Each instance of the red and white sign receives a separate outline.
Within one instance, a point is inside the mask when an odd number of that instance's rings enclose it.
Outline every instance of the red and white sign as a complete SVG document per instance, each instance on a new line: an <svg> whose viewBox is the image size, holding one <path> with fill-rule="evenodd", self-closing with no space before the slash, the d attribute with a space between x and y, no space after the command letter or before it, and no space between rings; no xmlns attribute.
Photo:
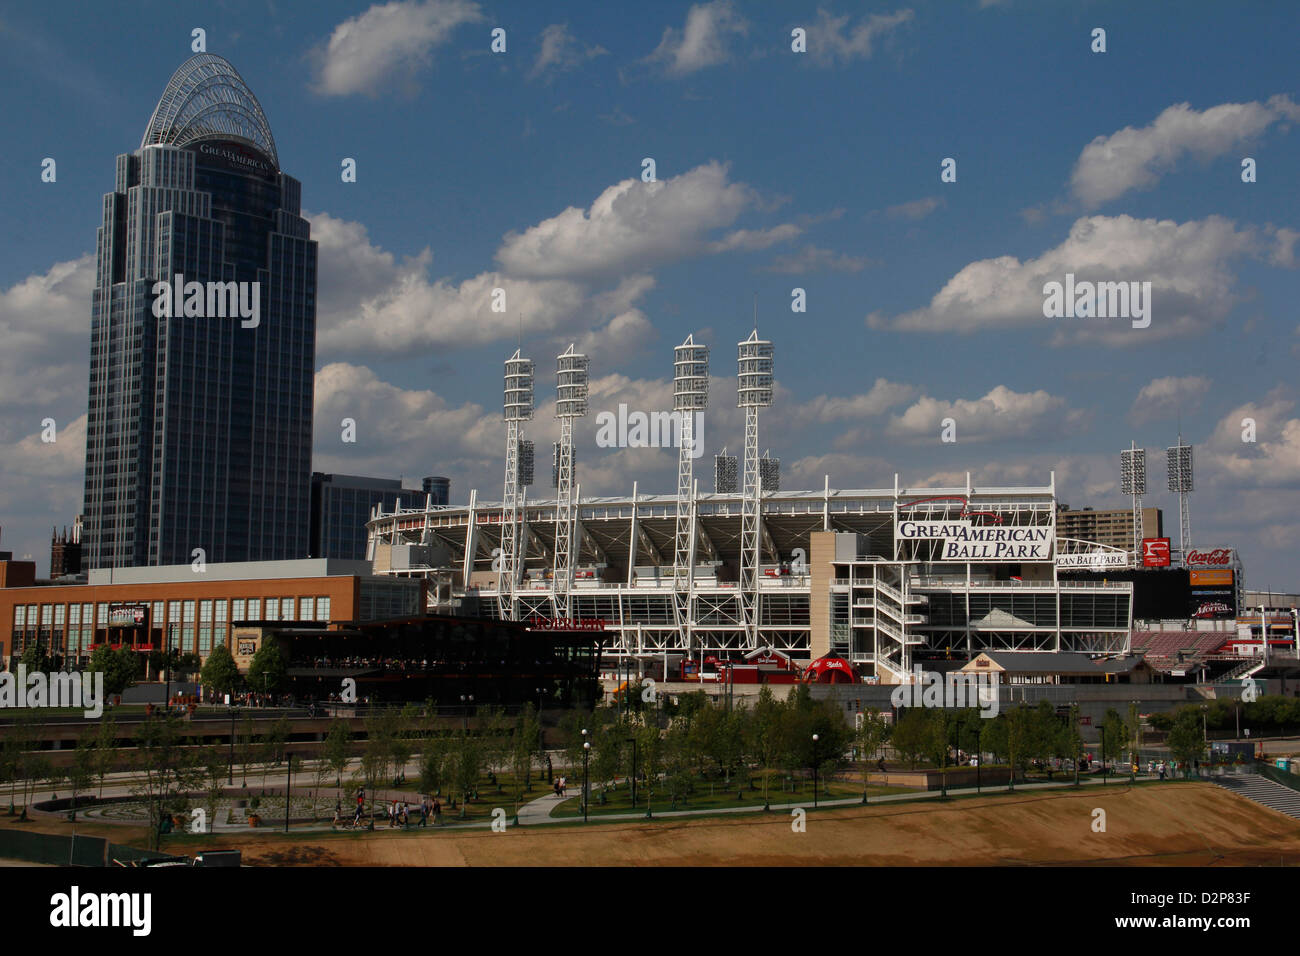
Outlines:
<svg viewBox="0 0 1300 956"><path fill-rule="evenodd" d="M1169 538L1143 538L1142 543L1142 561L1144 567L1168 567L1171 563L1171 544Z"/></svg>
<svg viewBox="0 0 1300 956"><path fill-rule="evenodd" d="M1233 549L1225 548L1218 548L1211 550L1189 550L1185 556L1185 563L1188 568L1228 568L1232 566L1233 558Z"/></svg>

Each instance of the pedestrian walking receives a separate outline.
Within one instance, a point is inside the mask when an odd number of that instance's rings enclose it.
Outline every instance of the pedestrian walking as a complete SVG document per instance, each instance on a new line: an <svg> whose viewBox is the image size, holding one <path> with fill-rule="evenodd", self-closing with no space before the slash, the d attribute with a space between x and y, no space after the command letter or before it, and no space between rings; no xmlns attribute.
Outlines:
<svg viewBox="0 0 1300 956"><path fill-rule="evenodd" d="M432 810L435 826L440 825L441 814L442 810L440 801L435 796L432 806Z"/></svg>
<svg viewBox="0 0 1300 956"><path fill-rule="evenodd" d="M422 799L420 807L421 815L419 826L422 827L426 827L429 810L428 799L426 797Z"/></svg>

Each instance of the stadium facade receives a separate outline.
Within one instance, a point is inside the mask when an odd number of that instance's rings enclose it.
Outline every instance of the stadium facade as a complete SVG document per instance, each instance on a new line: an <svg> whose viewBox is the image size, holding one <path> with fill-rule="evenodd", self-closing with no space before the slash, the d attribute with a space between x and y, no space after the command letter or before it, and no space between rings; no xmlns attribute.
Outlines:
<svg viewBox="0 0 1300 956"><path fill-rule="evenodd" d="M914 663L937 659L966 660L986 650L1127 654L1133 620L1133 583L1070 579L1071 571L1133 566L1135 554L1101 544L1057 537L1055 481L1039 487L975 487L906 488L895 475L888 488L840 489L783 490L758 455L758 411L771 402L772 348L755 334L739 345L738 404L747 411L742 483L733 490L700 492L692 471L691 419L706 404L707 351L689 339L675 350L675 409L682 437L677 495L640 494L635 483L630 496L573 497L572 429L561 429L557 498L533 500L519 487L522 426L532 415L532 363L517 352L506 362L506 491L502 501L480 501L475 490L467 506L421 505L376 511L368 523L367 555L379 573L431 578L430 609L508 619L601 620L616 638L604 651L607 658L746 653L770 647L803 661L829 656L846 658L863 676L890 683L908 680ZM559 360L567 401L586 402L577 380L562 373L578 365L571 347Z"/></svg>
<svg viewBox="0 0 1300 956"><path fill-rule="evenodd" d="M83 542L85 566L91 569L187 563L201 547L208 562L295 559L308 554L317 266L317 248L300 213L300 183L281 171L269 124L255 96L227 60L205 52L189 59L173 74L149 122L138 150L117 157L114 189L103 200L92 303Z"/></svg>

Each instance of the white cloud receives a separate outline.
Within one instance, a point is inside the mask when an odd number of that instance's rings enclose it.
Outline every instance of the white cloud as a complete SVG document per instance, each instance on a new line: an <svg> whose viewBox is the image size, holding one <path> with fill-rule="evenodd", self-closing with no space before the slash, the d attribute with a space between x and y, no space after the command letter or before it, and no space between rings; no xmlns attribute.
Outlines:
<svg viewBox="0 0 1300 956"><path fill-rule="evenodd" d="M1295 252L1296 241L1300 238L1300 231L1287 228L1280 228L1275 231L1274 236L1276 244L1269 260L1271 264L1284 268L1294 268L1297 263Z"/></svg>
<svg viewBox="0 0 1300 956"><path fill-rule="evenodd" d="M1296 406L1295 402L1286 398L1280 390L1276 390L1263 401L1243 404L1222 417L1198 454L1197 466L1234 489L1249 487L1262 489L1277 488L1294 488L1300 484L1300 418L1290 417ZM1243 442L1243 421L1246 417L1254 420L1256 442ZM1289 516L1294 518L1294 503L1292 499Z"/></svg>
<svg viewBox="0 0 1300 956"><path fill-rule="evenodd" d="M397 78L410 82L415 74L431 62L434 48L446 44L455 30L463 24L481 22L485 19L478 5L467 0L425 0L419 3L399 1L373 5L364 12L339 24L325 43L312 52L316 63L316 90L325 95L348 95L360 93L376 97L386 85Z"/></svg>
<svg viewBox="0 0 1300 956"><path fill-rule="evenodd" d="M1181 412L1191 413L1197 409L1204 394L1212 383L1208 378L1197 376L1176 377L1170 376L1155 379L1141 389L1133 404L1129 414L1130 420L1136 425L1171 418Z"/></svg>
<svg viewBox="0 0 1300 956"><path fill-rule="evenodd" d="M507 233L496 258L506 273L521 278L592 278L630 270L638 271L705 251L721 251L722 246L710 246L705 237L710 231L728 226L743 212L759 205L758 193L743 183L729 182L727 165L712 161L671 178L650 183L630 178L605 189L586 210L573 206L521 233Z"/></svg>
<svg viewBox="0 0 1300 956"><path fill-rule="evenodd" d="M536 78L550 71L570 71L576 69L585 62L609 52L600 46L586 47L577 40L570 31L567 24L551 24L542 31L538 56L529 74L530 79Z"/></svg>
<svg viewBox="0 0 1300 956"><path fill-rule="evenodd" d="M95 267L94 255L88 254L74 260L57 263L43 274L32 275L0 293L0 380L0 405L6 412L0 419L0 441L14 439L48 415L61 421L71 410L84 411L87 393L90 313Z"/></svg>
<svg viewBox="0 0 1300 956"><path fill-rule="evenodd" d="M662 63L670 75L681 76L725 62L730 59L729 42L732 35L747 35L748 23L738 14L730 0L714 0L714 2L692 6L688 12L683 29L666 28L659 45L645 60L650 63Z"/></svg>
<svg viewBox="0 0 1300 956"><path fill-rule="evenodd" d="M1255 230L1237 230L1233 222L1218 216L1182 223L1126 216L1078 218L1063 243L1024 263L1011 255L971 262L948 281L927 306L890 319L875 313L868 317L869 327L931 332L965 332L998 327L1037 326L1054 331L1053 345L1088 339L1110 345L1128 345L1202 332L1223 318L1237 301L1230 260L1260 250ZM1043 314L1045 282L1063 282L1067 273L1075 274L1075 281L1148 281L1152 282L1151 327L1134 330L1129 319L1047 319Z"/></svg>
<svg viewBox="0 0 1300 956"><path fill-rule="evenodd" d="M816 23L807 28L809 54L818 65L831 65L838 61L847 62L859 57L868 59L873 55L877 40L914 18L912 9L902 9L892 14L873 14L863 18L850 28L850 16L837 17L819 7Z"/></svg>
<svg viewBox="0 0 1300 956"><path fill-rule="evenodd" d="M1069 410L1064 399L1040 390L1029 393L1018 393L1000 384L980 399L945 401L924 395L899 415L891 417L886 432L890 436L905 440L923 442L940 442L943 419L954 419L956 443L1028 438L1038 436L1059 435L1063 427L1079 428L1084 420L1084 413Z"/></svg>
<svg viewBox="0 0 1300 956"><path fill-rule="evenodd" d="M1284 95L1275 95L1265 103L1255 102L1223 104L1198 112L1185 102L1168 107L1150 125L1140 128L1126 127L1108 136L1098 136L1085 147L1077 160L1071 179L1071 188L1076 198L1090 209L1133 190L1151 187L1182 158L1188 155L1207 161L1239 149L1279 121L1300 119L1300 107Z"/></svg>
<svg viewBox="0 0 1300 956"><path fill-rule="evenodd" d="M801 274L825 271L858 272L871 263L867 257L855 257L844 254L838 254L829 249L808 244L799 253L777 257L763 271L785 274Z"/></svg>
<svg viewBox="0 0 1300 956"><path fill-rule="evenodd" d="M915 385L891 382L884 378L877 378L868 392L845 397L819 396L802 404L795 414L799 417L822 423L847 422L879 416L889 409L914 398L919 390Z"/></svg>
<svg viewBox="0 0 1300 956"><path fill-rule="evenodd" d="M754 230L742 229L733 231L720 240L708 244L707 251L713 253L736 251L758 251L799 236L803 230L797 225L788 222L771 228Z"/></svg>
<svg viewBox="0 0 1300 956"><path fill-rule="evenodd" d="M884 211L885 215L890 218L899 219L918 220L924 218L945 205L945 200L941 197L928 197L887 207Z"/></svg>

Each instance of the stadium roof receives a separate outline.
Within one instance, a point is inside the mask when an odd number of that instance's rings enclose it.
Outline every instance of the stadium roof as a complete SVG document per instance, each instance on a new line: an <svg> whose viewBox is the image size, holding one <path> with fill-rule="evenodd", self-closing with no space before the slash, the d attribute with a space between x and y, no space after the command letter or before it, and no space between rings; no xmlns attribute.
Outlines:
<svg viewBox="0 0 1300 956"><path fill-rule="evenodd" d="M173 74L152 116L141 143L141 148L151 145L169 145L181 147L205 140L231 140L251 146L263 153L279 168L278 155L268 121L258 101L236 69L225 59L214 54L202 53L190 58Z"/></svg>

